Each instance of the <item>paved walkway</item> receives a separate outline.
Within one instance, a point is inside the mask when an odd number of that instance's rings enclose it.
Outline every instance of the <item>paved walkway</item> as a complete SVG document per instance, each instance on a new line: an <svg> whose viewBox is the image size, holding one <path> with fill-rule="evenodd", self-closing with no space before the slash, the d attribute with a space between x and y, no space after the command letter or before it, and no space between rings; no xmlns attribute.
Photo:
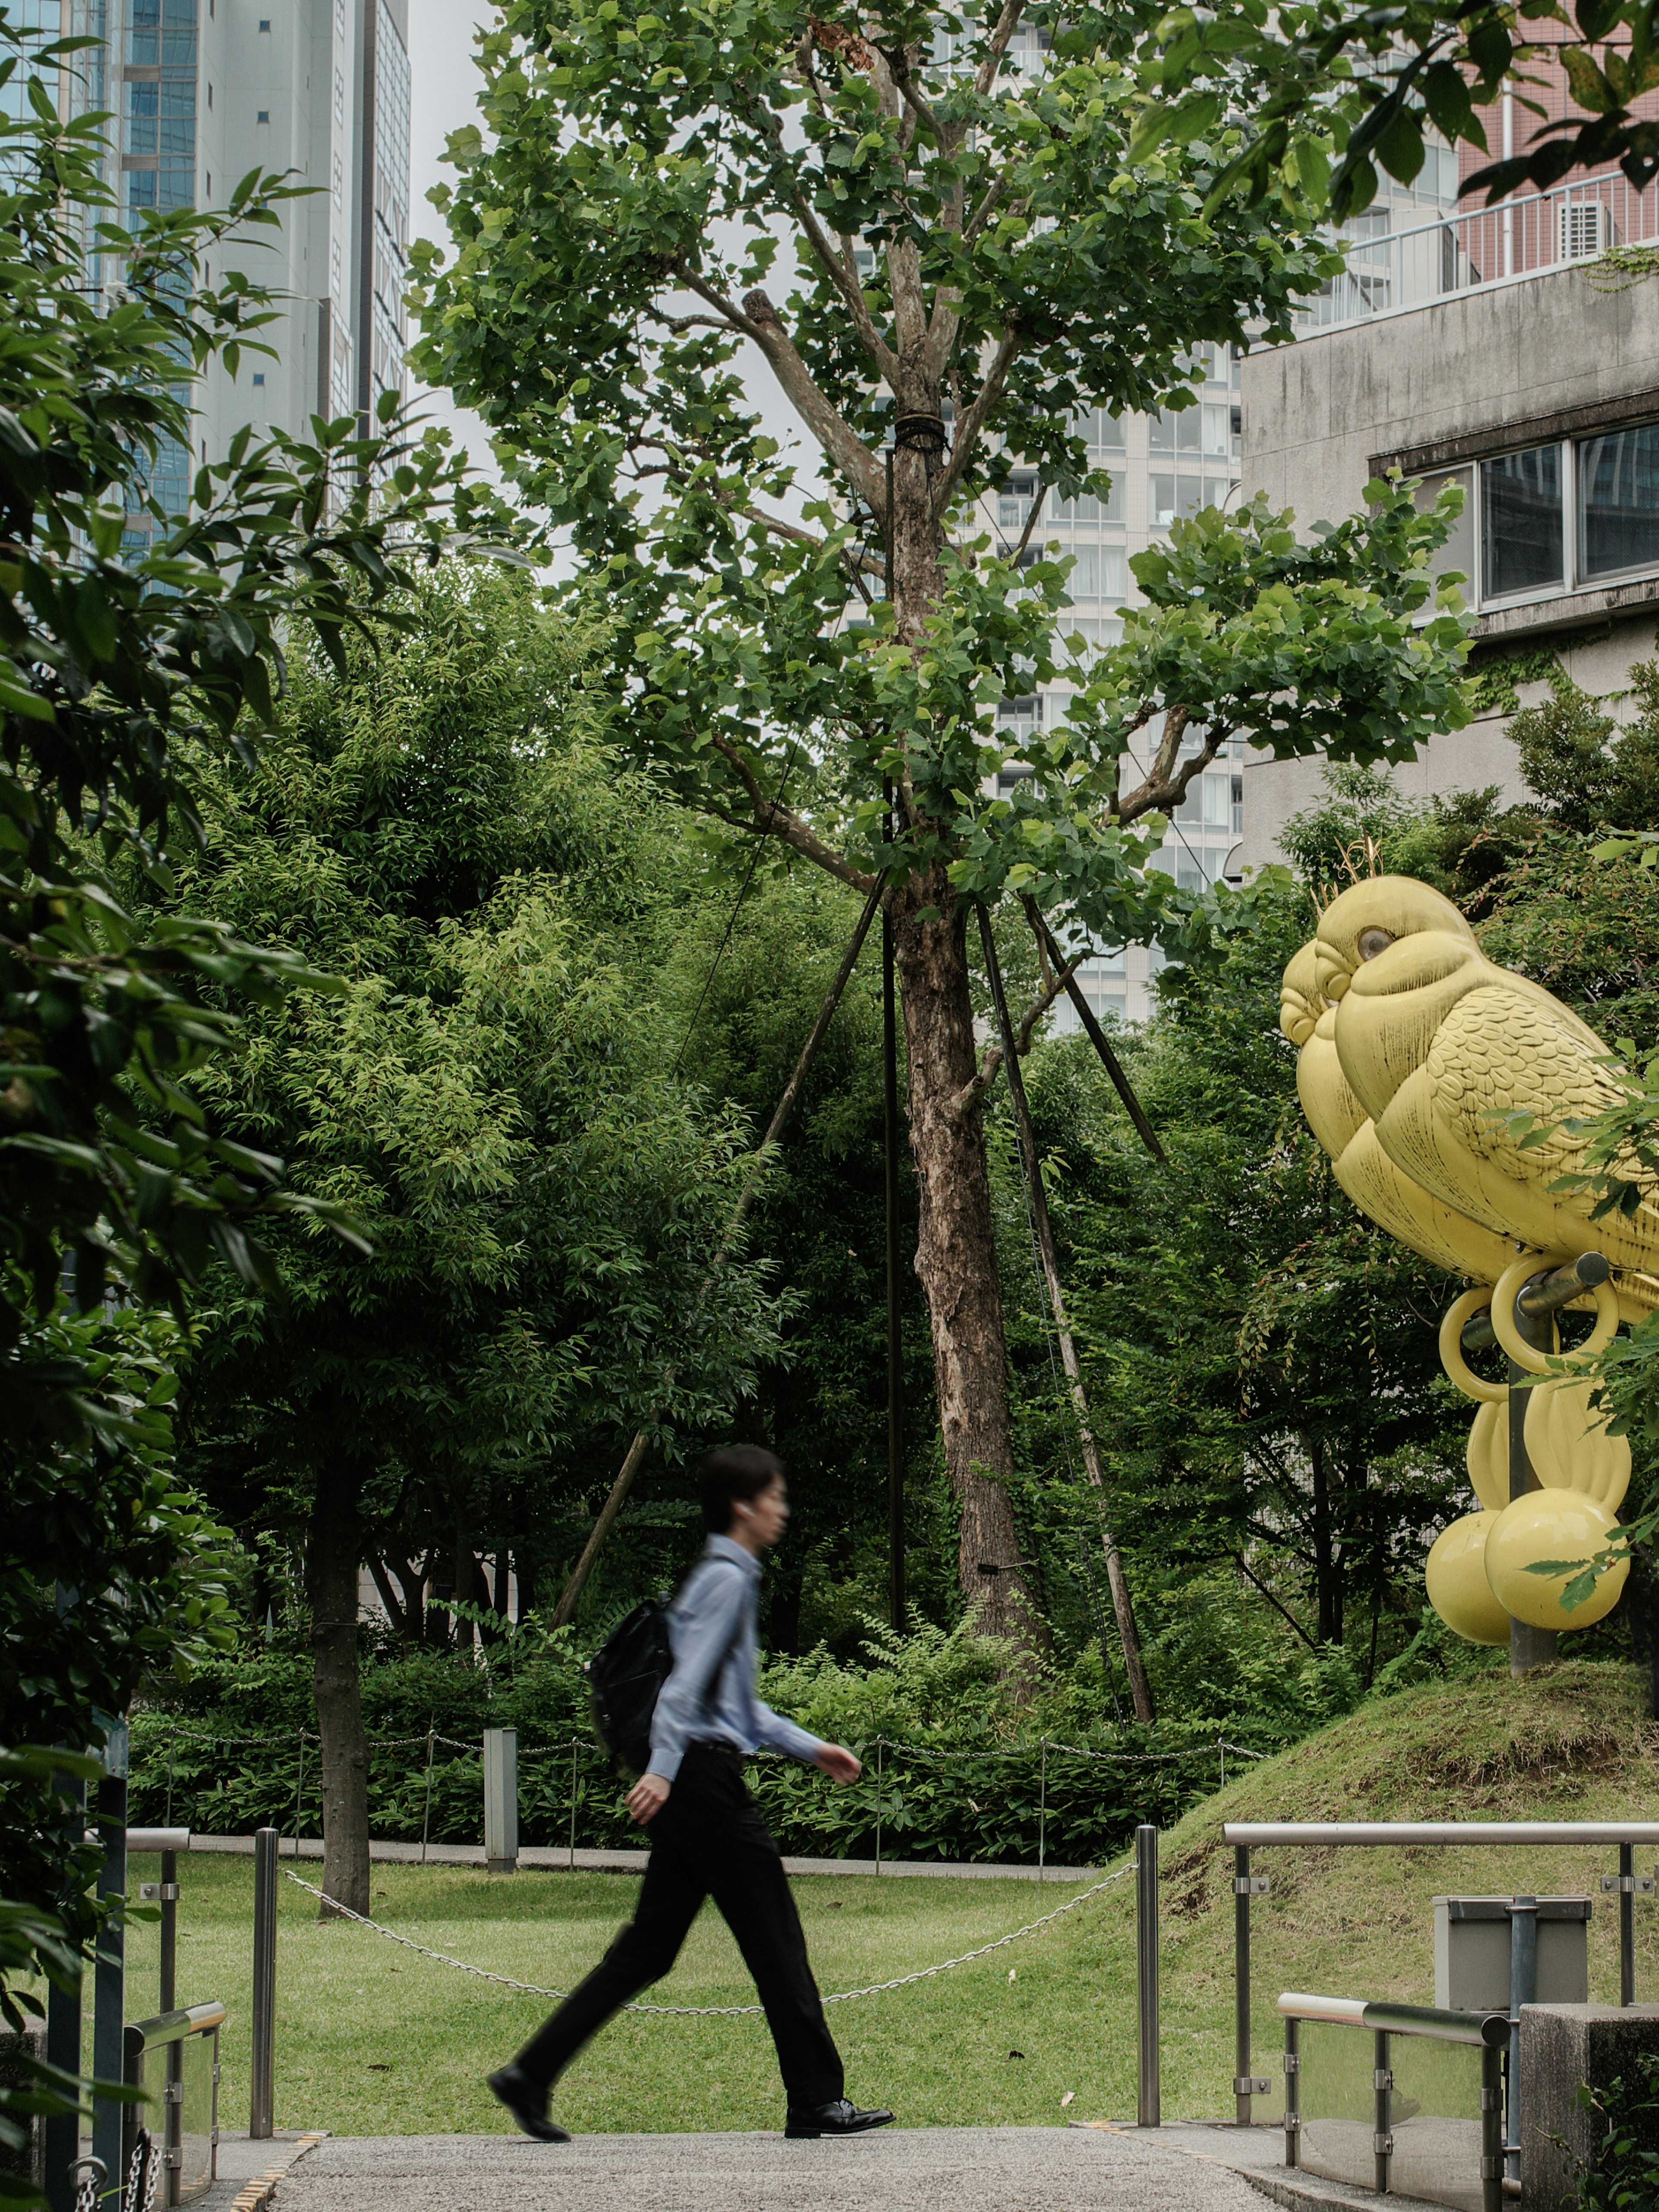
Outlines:
<svg viewBox="0 0 1659 2212"><path fill-rule="evenodd" d="M306 2154L278 2184L271 2212L1264 2212L1263 2197L1229 2168L1131 2134L1080 2128L891 2129L842 2142L790 2142L776 2133L588 2136L567 2146L542 2146L517 2136L329 2138Z"/></svg>

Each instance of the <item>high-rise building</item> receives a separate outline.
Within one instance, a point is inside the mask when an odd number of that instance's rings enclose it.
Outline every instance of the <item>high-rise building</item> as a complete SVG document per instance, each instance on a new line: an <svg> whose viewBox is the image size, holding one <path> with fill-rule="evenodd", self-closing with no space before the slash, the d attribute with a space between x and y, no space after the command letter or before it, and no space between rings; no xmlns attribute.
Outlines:
<svg viewBox="0 0 1659 2212"><path fill-rule="evenodd" d="M137 228L145 209L223 206L240 179L256 167L312 189L283 206L281 229L256 228L209 258L210 276L237 268L283 299L278 319L258 335L275 348L275 360L245 350L234 378L217 362L189 393L195 416L191 452L179 448L159 456L152 489L169 509L184 510L194 468L222 455L243 423L307 435L312 416L368 417L380 389L404 389L403 274L408 238L410 86L406 0L27 0L28 12L45 28L95 37L102 45L80 58L79 100L112 113L108 175L125 225ZM110 256L94 261L91 278L114 295L123 272Z"/></svg>

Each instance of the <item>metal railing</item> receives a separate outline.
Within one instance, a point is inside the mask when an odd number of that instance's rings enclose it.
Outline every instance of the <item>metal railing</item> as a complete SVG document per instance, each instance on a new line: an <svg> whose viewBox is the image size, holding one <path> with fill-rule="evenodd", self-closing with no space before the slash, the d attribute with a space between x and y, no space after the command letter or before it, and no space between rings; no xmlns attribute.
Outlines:
<svg viewBox="0 0 1659 2212"><path fill-rule="evenodd" d="M1510 2031L1508 2017L1286 1992L1277 2002L1285 2024L1285 2165L1327 2179L1459 2208L1459 2212L1501 2212L1504 2167L1502 2137L1503 2065ZM1371 2036L1370 2050L1352 2041L1355 2029Z"/></svg>
<svg viewBox="0 0 1659 2212"><path fill-rule="evenodd" d="M224 2004L216 2001L174 2009L125 2027L124 2080L129 2087L144 2091L146 2059L155 2051L166 2053L161 2129L146 2124L145 2107L135 2102L124 2106L120 2203L123 2212L149 2212L156 2205L175 2206L209 2187L216 2176L219 2031L228 2016Z"/></svg>
<svg viewBox="0 0 1659 2212"><path fill-rule="evenodd" d="M1634 1846L1659 1844L1659 1821L1419 1821L1225 1822L1222 1837L1234 1854L1236 2026L1234 2094L1237 2124L1250 2124L1253 2097L1267 2095L1272 2082L1252 2072L1249 1905L1252 1898L1270 1893L1269 1879L1252 1873L1250 1853L1254 1847L1506 1846L1616 1846L1619 1874L1602 1877L1602 1890L1620 1896L1620 2008L1635 2003L1634 1904L1638 1895L1659 1895L1659 1868L1651 1879L1633 1874Z"/></svg>
<svg viewBox="0 0 1659 2212"><path fill-rule="evenodd" d="M1435 304L1462 292L1595 258L1614 245L1659 243L1659 188L1638 192L1617 173L1584 179L1539 194L1515 195L1497 207L1445 215L1403 230L1391 230L1386 211L1362 216L1335 235L1346 254L1346 268L1298 307L1292 320L1302 335Z"/></svg>

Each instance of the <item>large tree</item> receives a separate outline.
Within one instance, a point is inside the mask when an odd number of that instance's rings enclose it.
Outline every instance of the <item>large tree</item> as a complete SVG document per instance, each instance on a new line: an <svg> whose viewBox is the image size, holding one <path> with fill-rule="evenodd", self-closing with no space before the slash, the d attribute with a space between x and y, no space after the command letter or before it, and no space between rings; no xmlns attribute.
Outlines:
<svg viewBox="0 0 1659 2212"><path fill-rule="evenodd" d="M1445 526L1382 489L1370 513L1305 544L1264 505L1200 518L1136 564L1147 607L1128 617L1124 645L1096 657L1058 641L1065 571L1039 558L1041 499L1015 544L985 531L981 498L1023 467L1063 499L1108 488L1090 461L1090 410L1191 404L1195 346L1288 338L1292 301L1335 264L1289 182L1273 199L1204 204L1251 102L1250 72L1214 64L1211 109L1178 148L1135 159L1158 9L1006 3L994 16L895 5L823 19L799 0L718 8L702 0L512 0L483 44L483 125L451 140L461 180L447 204L457 256L416 247L420 371L483 411L525 493L574 538L588 588L602 588L634 646L616 703L619 725L686 799L742 836L773 838L860 890L883 881L897 943L920 1212L917 1267L928 1299L945 1458L960 1506L959 1577L988 1630L1042 1642L1006 1485L1012 1468L1004 1335L979 1103L1001 1055L980 1056L969 990L972 903L1025 891L1099 939L1188 942L1203 904L1143 865L1193 780L1237 732L1275 752L1405 757L1430 730L1459 725L1460 622L1432 612L1424 554ZM762 368L817 448L805 502L745 380ZM1065 674L1075 687L1066 719L1021 741L996 705ZM999 797L996 770L1028 770Z"/></svg>

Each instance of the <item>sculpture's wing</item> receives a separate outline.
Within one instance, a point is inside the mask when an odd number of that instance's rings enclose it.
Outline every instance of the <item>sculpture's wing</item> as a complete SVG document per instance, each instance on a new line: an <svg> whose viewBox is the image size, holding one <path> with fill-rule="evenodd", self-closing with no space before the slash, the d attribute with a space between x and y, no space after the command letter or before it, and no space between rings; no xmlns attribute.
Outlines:
<svg viewBox="0 0 1659 2212"><path fill-rule="evenodd" d="M1617 1088L1585 1041L1597 1042L1583 1026L1547 999L1495 983L1467 994L1440 1024L1426 1058L1436 1118L1465 1150L1522 1182L1546 1185L1579 1165L1583 1148L1560 1125L1593 1116L1618 1096ZM1521 1132L1492 1115L1529 1112L1544 1141L1522 1146Z"/></svg>

